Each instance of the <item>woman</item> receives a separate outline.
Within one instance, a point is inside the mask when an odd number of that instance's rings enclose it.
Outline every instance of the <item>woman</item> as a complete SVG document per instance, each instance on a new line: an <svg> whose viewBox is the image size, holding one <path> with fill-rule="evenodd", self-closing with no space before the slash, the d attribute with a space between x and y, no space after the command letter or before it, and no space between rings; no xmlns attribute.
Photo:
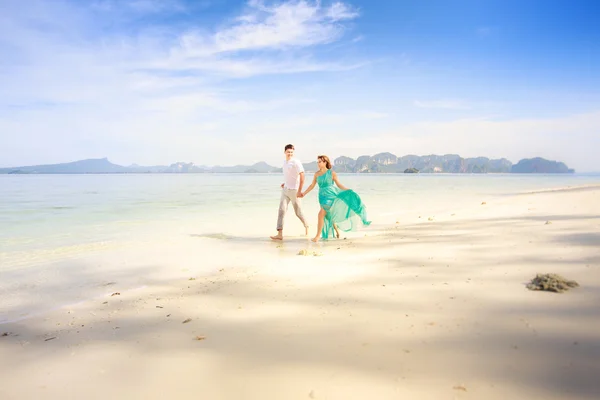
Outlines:
<svg viewBox="0 0 600 400"><path fill-rule="evenodd" d="M326 239L333 236L333 231L338 239L339 235L338 227L346 231L353 230L358 217L364 225L369 225L371 221L367 221L366 211L365 207L360 198L354 191L348 189L339 182L336 172L331 170L332 166L329 158L323 154L317 157L317 163L319 170L314 176L312 183L302 195L302 197L306 196L318 183L319 187L319 201L321 208L318 215L318 226L316 235L311 241L316 242L322 237Z"/></svg>

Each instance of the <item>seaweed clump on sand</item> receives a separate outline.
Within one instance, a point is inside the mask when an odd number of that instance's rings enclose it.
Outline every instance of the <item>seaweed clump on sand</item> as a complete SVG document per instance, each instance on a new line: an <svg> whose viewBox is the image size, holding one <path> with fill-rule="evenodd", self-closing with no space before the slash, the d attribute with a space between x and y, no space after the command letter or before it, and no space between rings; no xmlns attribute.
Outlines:
<svg viewBox="0 0 600 400"><path fill-rule="evenodd" d="M532 279L530 283L527 284L527 288L531 290L540 290L553 292L560 293L564 292L572 288L579 287L579 285L576 281L568 280L561 276L557 274L537 274L535 278Z"/></svg>

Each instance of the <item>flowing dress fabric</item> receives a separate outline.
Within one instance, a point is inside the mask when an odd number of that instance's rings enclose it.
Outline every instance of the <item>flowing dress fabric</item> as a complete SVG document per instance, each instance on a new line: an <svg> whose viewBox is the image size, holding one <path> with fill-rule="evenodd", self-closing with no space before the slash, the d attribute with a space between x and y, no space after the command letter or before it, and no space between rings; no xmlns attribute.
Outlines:
<svg viewBox="0 0 600 400"><path fill-rule="evenodd" d="M342 191L334 184L331 169L324 174L317 177L317 181L319 188L319 201L320 205L326 212L322 234L322 238L326 239L334 236L335 232L332 224L336 224L338 228L344 231L350 231L356 229L358 224L368 225L371 223L367 219L366 207L365 207L357 193L352 190L348 190Z"/></svg>

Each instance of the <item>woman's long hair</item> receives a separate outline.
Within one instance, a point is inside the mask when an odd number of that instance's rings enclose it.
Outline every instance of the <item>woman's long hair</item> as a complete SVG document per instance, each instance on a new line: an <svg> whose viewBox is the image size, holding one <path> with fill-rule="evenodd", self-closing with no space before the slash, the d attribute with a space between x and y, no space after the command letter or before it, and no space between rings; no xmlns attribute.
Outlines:
<svg viewBox="0 0 600 400"><path fill-rule="evenodd" d="M318 158L319 159L325 163L328 170L332 168L332 165L330 160L328 156L324 155L319 155Z"/></svg>

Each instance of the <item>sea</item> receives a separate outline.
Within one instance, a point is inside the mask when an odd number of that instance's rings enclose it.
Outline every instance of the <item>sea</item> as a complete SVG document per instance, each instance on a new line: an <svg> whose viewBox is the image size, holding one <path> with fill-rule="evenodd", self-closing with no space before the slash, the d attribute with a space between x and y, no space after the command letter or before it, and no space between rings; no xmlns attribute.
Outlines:
<svg viewBox="0 0 600 400"><path fill-rule="evenodd" d="M269 235L274 234L282 180L281 174L119 174L33 175L0 175L0 323L18 320L110 291L116 266L105 263L102 253L131 250L129 256L142 249L158 250L166 243L175 244L193 237L231 239L226 251L235 253L242 242L267 243ZM431 215L474 205L494 198L530 192L600 183L600 174L339 174L341 183L357 192L366 204L371 225L366 230L376 230L416 214ZM304 211L314 231L318 210L317 189L302 199ZM289 208L284 234L297 238L304 230ZM81 273L81 265L72 261L84 258L86 274ZM128 262L117 266L120 271L128 268ZM202 265L207 272L217 265Z"/></svg>

